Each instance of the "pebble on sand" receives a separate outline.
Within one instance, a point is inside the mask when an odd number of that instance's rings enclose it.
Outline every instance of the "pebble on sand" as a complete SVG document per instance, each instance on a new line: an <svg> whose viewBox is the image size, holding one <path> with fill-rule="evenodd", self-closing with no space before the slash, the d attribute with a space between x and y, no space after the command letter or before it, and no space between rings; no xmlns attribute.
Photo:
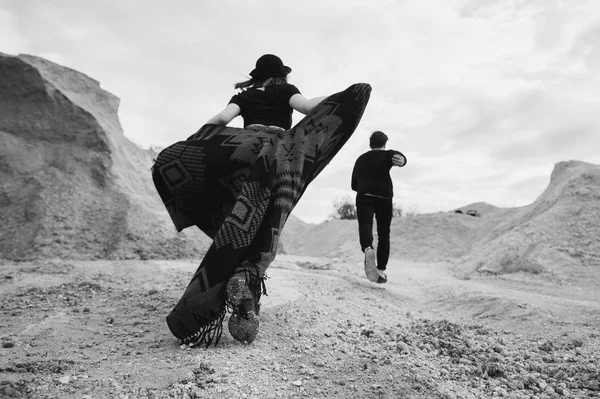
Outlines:
<svg viewBox="0 0 600 399"><path fill-rule="evenodd" d="M61 384L69 384L71 381L71 377L69 376L64 376L58 379Z"/></svg>

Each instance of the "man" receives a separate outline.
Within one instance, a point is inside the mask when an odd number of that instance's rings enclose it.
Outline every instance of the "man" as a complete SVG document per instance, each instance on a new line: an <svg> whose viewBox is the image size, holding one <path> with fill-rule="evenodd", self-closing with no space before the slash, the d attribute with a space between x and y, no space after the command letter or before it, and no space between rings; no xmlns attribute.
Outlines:
<svg viewBox="0 0 600 399"><path fill-rule="evenodd" d="M386 134L380 131L374 131L370 137L370 146L371 150L363 154L357 159L352 173L351 188L357 192L356 200L357 216L359 227L359 237L361 248L365 255L365 275L371 282L386 283L387 279L385 272L389 257L390 249L390 227L393 215L393 187L389 172L392 166L403 167L406 163L406 157L399 151L385 149L388 138ZM373 247L373 220L374 216L377 222L378 245L376 253Z"/></svg>

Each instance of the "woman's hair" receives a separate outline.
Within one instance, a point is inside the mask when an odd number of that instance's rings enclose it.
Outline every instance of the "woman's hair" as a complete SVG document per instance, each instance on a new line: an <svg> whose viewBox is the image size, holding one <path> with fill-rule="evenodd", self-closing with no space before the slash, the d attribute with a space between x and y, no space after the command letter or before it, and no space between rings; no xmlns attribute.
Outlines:
<svg viewBox="0 0 600 399"><path fill-rule="evenodd" d="M381 148L385 146L388 140L388 136L384 133L380 131L374 131L370 137L370 147L373 148Z"/></svg>
<svg viewBox="0 0 600 399"><path fill-rule="evenodd" d="M287 77L268 78L265 80L256 80L252 78L248 80L234 84L234 88L243 90L252 87L264 87L273 85L284 84L288 82Z"/></svg>

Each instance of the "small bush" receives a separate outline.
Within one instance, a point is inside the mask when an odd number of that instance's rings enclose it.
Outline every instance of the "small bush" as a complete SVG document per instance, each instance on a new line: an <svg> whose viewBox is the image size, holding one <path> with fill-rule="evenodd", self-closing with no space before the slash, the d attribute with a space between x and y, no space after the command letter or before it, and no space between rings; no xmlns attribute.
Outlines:
<svg viewBox="0 0 600 399"><path fill-rule="evenodd" d="M341 199L335 200L333 204L334 208L334 214L332 215L333 219L349 220L353 220L357 219L357 214L355 205L353 199L348 196Z"/></svg>
<svg viewBox="0 0 600 399"><path fill-rule="evenodd" d="M353 220L357 219L357 214L356 207L354 201L349 195L345 197L340 199L335 200L333 204L334 212L331 217L332 219L349 220ZM392 218L400 218L403 214L403 210L401 206L395 203L393 205Z"/></svg>

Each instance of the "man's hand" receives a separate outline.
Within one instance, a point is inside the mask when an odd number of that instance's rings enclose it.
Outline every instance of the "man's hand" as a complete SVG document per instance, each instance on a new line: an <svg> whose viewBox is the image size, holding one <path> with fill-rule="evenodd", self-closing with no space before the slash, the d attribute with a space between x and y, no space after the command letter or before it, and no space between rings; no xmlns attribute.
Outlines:
<svg viewBox="0 0 600 399"><path fill-rule="evenodd" d="M404 166L406 162L406 158L403 155L399 154L395 154L392 159L393 165L396 166L400 167Z"/></svg>

